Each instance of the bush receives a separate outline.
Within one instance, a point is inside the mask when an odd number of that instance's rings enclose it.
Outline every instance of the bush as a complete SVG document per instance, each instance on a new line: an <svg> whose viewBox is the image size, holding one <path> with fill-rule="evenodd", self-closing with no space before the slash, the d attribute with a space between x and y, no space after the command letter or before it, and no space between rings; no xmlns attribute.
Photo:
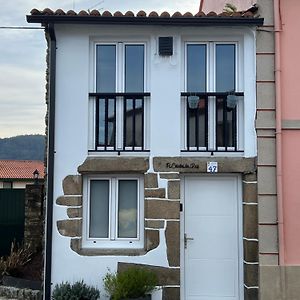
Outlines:
<svg viewBox="0 0 300 300"><path fill-rule="evenodd" d="M98 289L91 287L87 285L82 281L78 281L73 284L71 284L68 282L63 282L60 284L56 284L52 294L52 299L55 300L96 300L100 297L100 293Z"/></svg>
<svg viewBox="0 0 300 300"><path fill-rule="evenodd" d="M116 273L107 273L103 280L104 284L104 288L106 292L110 295L112 300L117 300L131 298L135 299L136 298L143 297L148 294L155 290L158 282L157 277L155 273L146 269L137 267L131 267L126 270L122 272Z"/></svg>
<svg viewBox="0 0 300 300"><path fill-rule="evenodd" d="M11 246L10 256L2 257L0 259L0 276L6 275L17 276L21 273L22 268L31 260L33 253L31 250L29 245L27 246L24 245L18 246L14 241Z"/></svg>

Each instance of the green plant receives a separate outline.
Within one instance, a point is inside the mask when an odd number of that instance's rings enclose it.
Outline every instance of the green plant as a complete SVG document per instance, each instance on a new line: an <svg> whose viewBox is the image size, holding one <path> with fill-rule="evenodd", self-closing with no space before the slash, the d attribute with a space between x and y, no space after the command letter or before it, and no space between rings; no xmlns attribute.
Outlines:
<svg viewBox="0 0 300 300"><path fill-rule="evenodd" d="M5 257L0 257L0 274L1 276L6 275L18 276L20 273L22 268L31 260L33 253L31 250L30 245L25 246L23 243L21 246L18 245L14 242L12 242L11 247L10 255L9 255Z"/></svg>
<svg viewBox="0 0 300 300"><path fill-rule="evenodd" d="M237 8L234 4L228 3L226 3L225 8L222 10L225 12L232 14L236 12L237 12Z"/></svg>
<svg viewBox="0 0 300 300"><path fill-rule="evenodd" d="M68 282L63 282L60 284L56 284L53 291L52 295L52 299L55 300L96 300L100 297L100 293L98 289L91 287L87 285L82 281L78 281L73 284L71 284Z"/></svg>
<svg viewBox="0 0 300 300"><path fill-rule="evenodd" d="M143 297L148 294L155 290L158 283L157 277L155 273L146 269L137 267L131 267L119 273L114 273L108 272L103 280L104 284L104 288L106 292L110 295L112 300L117 300L131 298L135 299L136 298Z"/></svg>

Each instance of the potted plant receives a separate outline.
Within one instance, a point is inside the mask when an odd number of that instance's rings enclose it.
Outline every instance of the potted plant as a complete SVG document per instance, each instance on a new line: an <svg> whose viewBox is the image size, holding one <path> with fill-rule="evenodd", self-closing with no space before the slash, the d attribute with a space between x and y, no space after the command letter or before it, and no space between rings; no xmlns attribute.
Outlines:
<svg viewBox="0 0 300 300"><path fill-rule="evenodd" d="M155 290L158 283L157 277L155 273L149 270L143 268L137 267L131 267L123 271L115 273L108 272L103 280L104 284L104 288L111 300L128 300L132 299L139 300L151 300L151 293Z"/></svg>

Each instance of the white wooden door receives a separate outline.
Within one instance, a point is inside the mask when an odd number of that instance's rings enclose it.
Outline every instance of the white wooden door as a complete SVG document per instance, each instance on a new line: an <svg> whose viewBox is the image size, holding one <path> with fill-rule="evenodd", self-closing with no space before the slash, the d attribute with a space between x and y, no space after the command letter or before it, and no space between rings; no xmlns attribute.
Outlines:
<svg viewBox="0 0 300 300"><path fill-rule="evenodd" d="M241 223L239 219L239 212L241 205L240 201L239 180L238 176L212 176L190 177L186 176L184 183L184 230L185 234L184 257L184 290L185 300L243 300L242 278L240 254L242 246Z"/></svg>

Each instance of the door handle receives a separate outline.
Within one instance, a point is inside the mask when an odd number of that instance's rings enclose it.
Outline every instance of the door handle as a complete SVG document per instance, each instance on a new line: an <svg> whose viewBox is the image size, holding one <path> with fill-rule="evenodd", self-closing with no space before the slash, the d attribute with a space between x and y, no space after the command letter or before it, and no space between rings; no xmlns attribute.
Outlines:
<svg viewBox="0 0 300 300"><path fill-rule="evenodd" d="M184 247L186 250L187 246L187 242L189 241L193 241L195 239L191 237L187 237L187 235L185 232L184 237Z"/></svg>

